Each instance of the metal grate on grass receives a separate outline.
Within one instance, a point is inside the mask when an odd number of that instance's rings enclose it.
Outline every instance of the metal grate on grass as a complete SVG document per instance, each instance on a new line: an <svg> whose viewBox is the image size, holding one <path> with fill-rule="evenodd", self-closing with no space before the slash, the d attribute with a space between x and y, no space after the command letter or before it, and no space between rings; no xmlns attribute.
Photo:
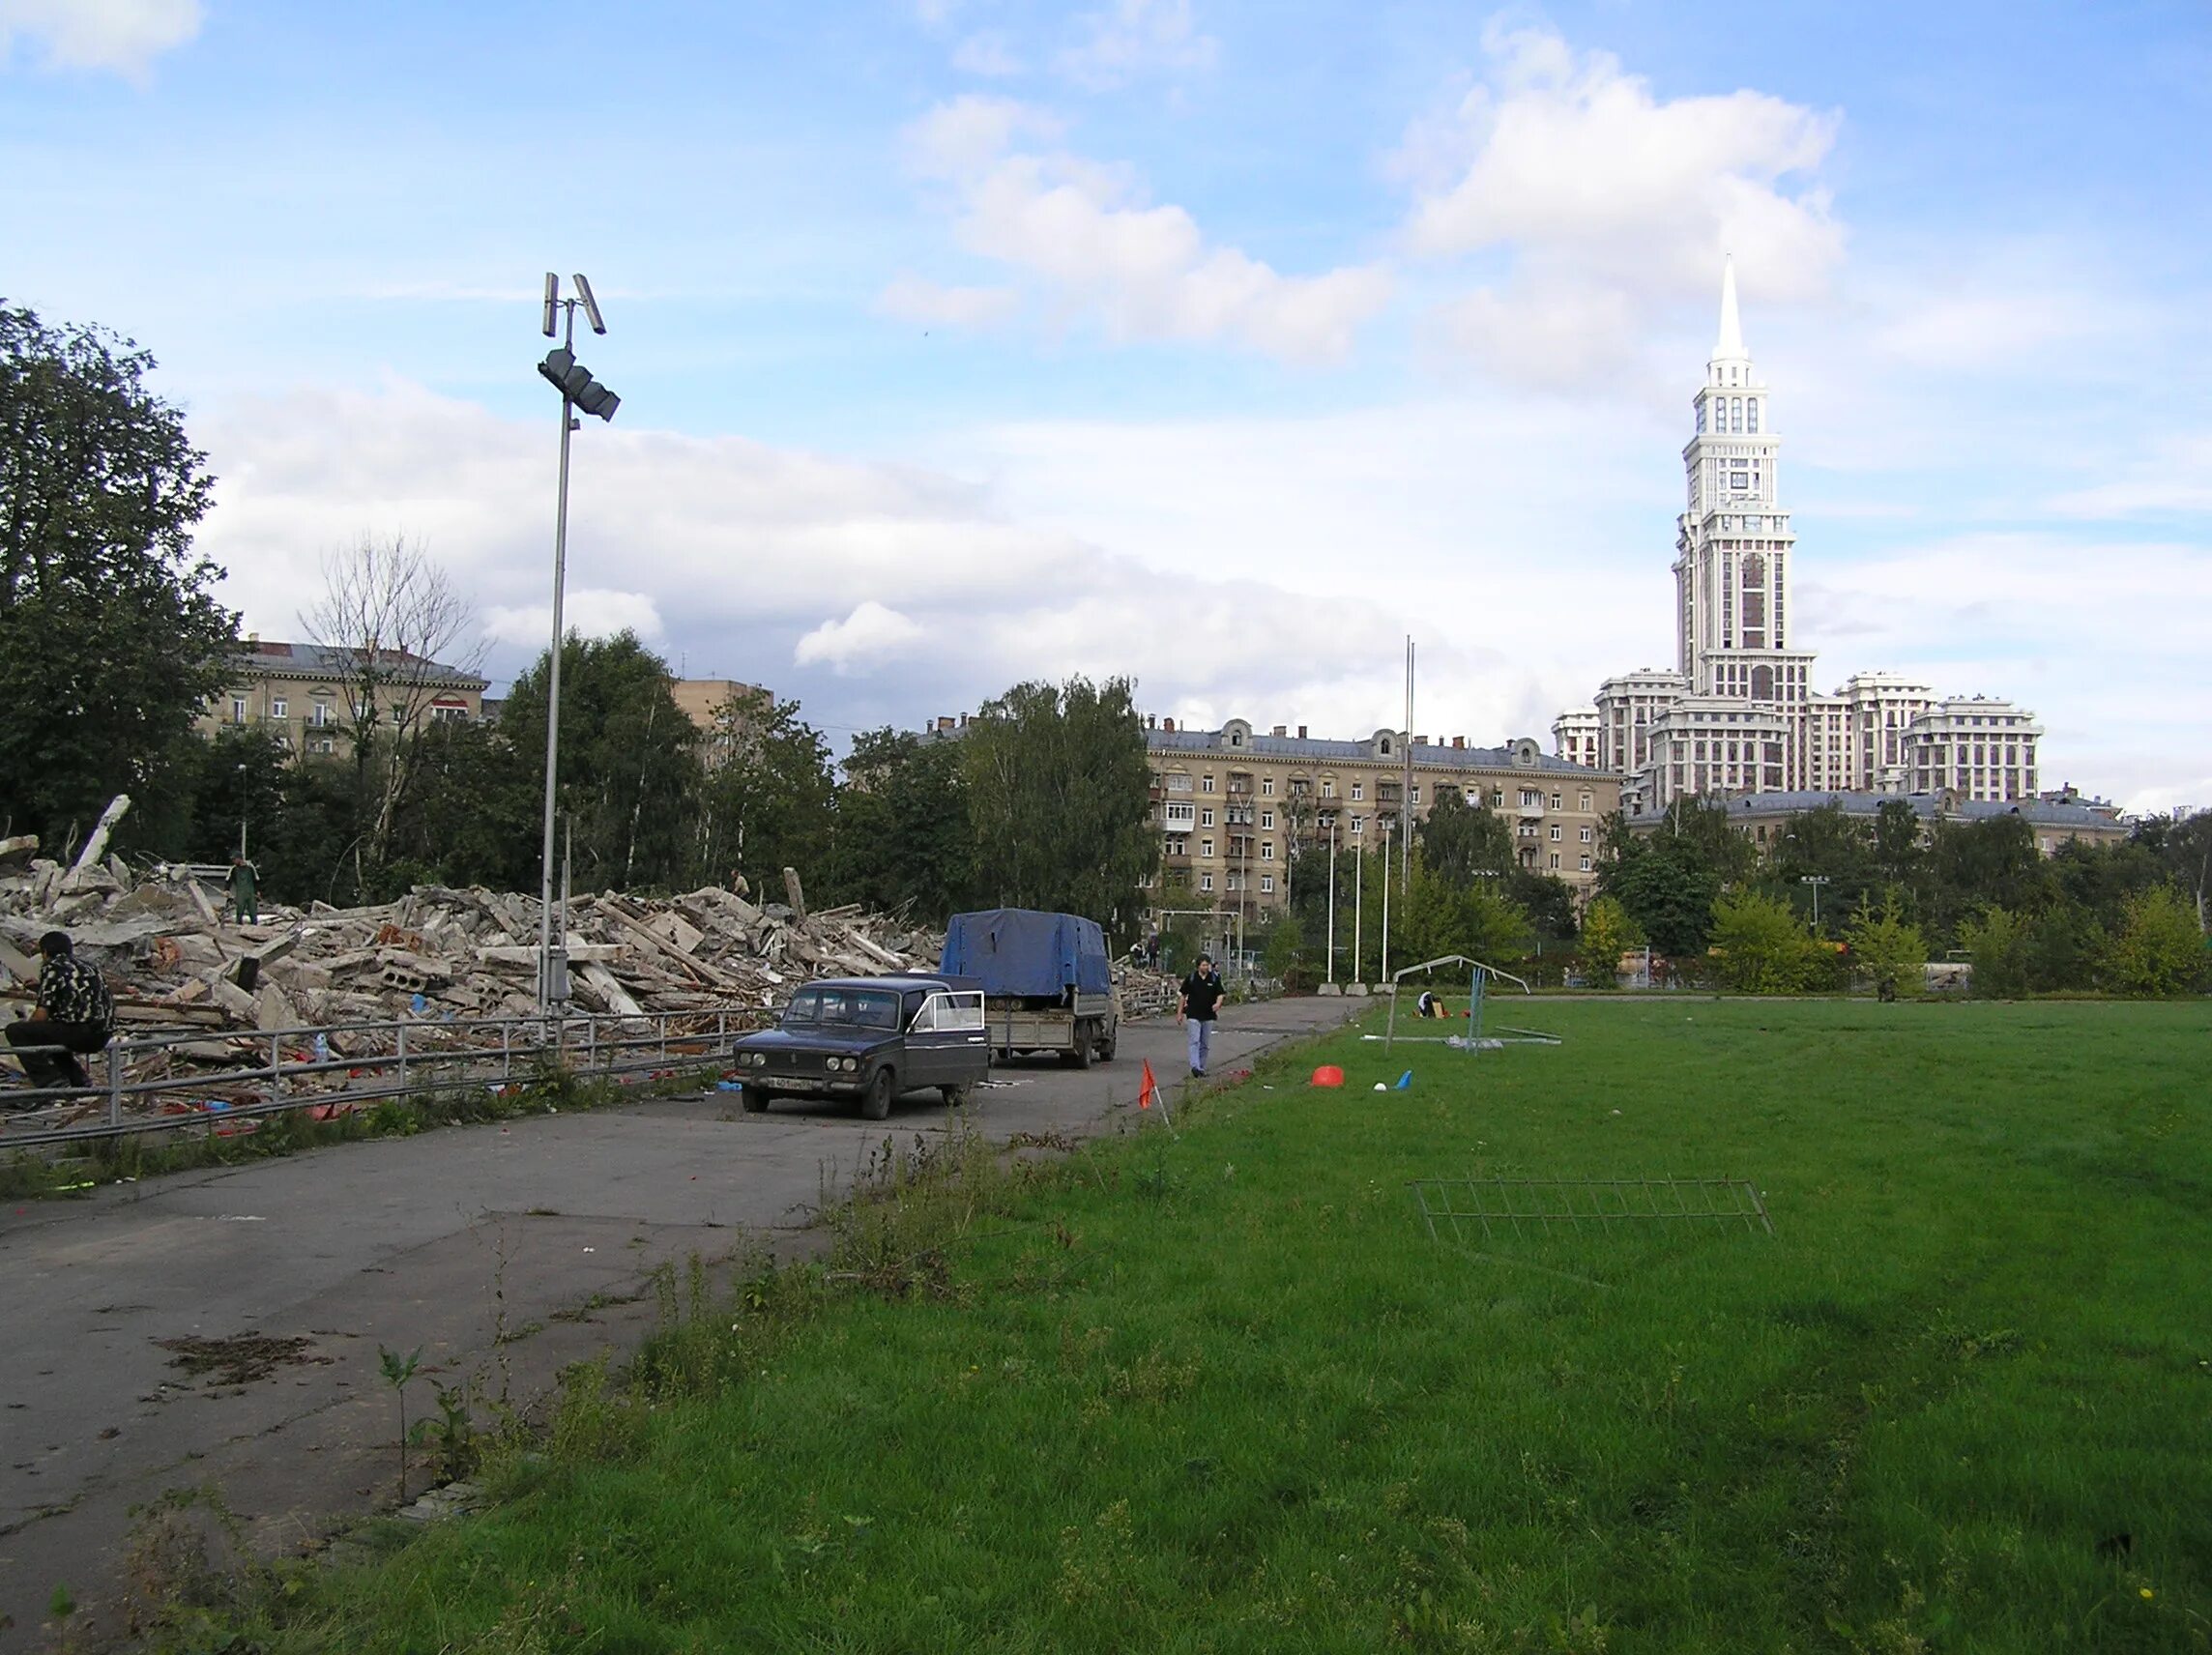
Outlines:
<svg viewBox="0 0 2212 1655"><path fill-rule="evenodd" d="M1703 1223L1772 1234L1774 1229L1756 1186L1749 1180L1714 1177L1546 1178L1501 1177L1420 1178L1411 1181L1431 1238L1465 1245L1478 1238L1645 1228L1654 1225Z"/></svg>

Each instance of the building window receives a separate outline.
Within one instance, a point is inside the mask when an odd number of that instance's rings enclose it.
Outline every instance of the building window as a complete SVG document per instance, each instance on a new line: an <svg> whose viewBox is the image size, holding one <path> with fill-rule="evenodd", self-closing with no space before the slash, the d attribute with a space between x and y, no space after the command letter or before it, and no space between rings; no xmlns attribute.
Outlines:
<svg viewBox="0 0 2212 1655"><path fill-rule="evenodd" d="M1270 861L1274 859L1274 844L1272 840L1262 841L1260 849L1261 858L1264 861Z"/></svg>
<svg viewBox="0 0 2212 1655"><path fill-rule="evenodd" d="M232 712L231 722L235 725L242 725L246 722L247 711L247 702L246 698L233 696L231 703Z"/></svg>
<svg viewBox="0 0 2212 1655"><path fill-rule="evenodd" d="M1490 797L1490 806L1494 809L1502 808L1504 797L1502 790L1493 788Z"/></svg>
<svg viewBox="0 0 2212 1655"><path fill-rule="evenodd" d="M1209 828L1215 825L1215 812L1210 806L1200 812L1200 826Z"/></svg>
<svg viewBox="0 0 2212 1655"><path fill-rule="evenodd" d="M1261 812L1260 826L1265 829L1271 829L1275 825L1274 813L1270 810Z"/></svg>
<svg viewBox="0 0 2212 1655"><path fill-rule="evenodd" d="M1215 777L1209 773L1203 776L1202 781L1202 791L1208 794L1216 792L1215 783Z"/></svg>
<svg viewBox="0 0 2212 1655"><path fill-rule="evenodd" d="M1593 828L1586 825L1580 828L1579 836L1582 843L1588 844L1593 842Z"/></svg>
<svg viewBox="0 0 2212 1655"><path fill-rule="evenodd" d="M1549 837L1553 842L1559 842L1562 838L1562 828L1556 824L1550 827Z"/></svg>
<svg viewBox="0 0 2212 1655"><path fill-rule="evenodd" d="M1558 870L1561 864L1561 858L1559 853L1550 853L1548 865L1551 870Z"/></svg>
<svg viewBox="0 0 2212 1655"><path fill-rule="evenodd" d="M1352 785L1350 798L1354 801L1360 801L1364 796L1364 783L1355 780Z"/></svg>
<svg viewBox="0 0 2212 1655"><path fill-rule="evenodd" d="M1523 788L1519 794L1519 801L1522 807L1541 807L1542 796L1537 790Z"/></svg>
<svg viewBox="0 0 2212 1655"><path fill-rule="evenodd" d="M1580 794L1579 809L1584 812L1589 812L1593 807L1593 796L1589 791L1585 791Z"/></svg>
<svg viewBox="0 0 2212 1655"><path fill-rule="evenodd" d="M1274 876L1270 874L1264 874L1261 879L1261 889L1263 894L1272 894L1275 889L1275 883Z"/></svg>
<svg viewBox="0 0 2212 1655"><path fill-rule="evenodd" d="M1351 818L1351 831L1353 836L1357 837L1363 833L1364 817L1355 815Z"/></svg>
<svg viewBox="0 0 2212 1655"><path fill-rule="evenodd" d="M1554 810L1557 810L1563 808L1563 795L1556 790L1551 796L1550 807Z"/></svg>
<svg viewBox="0 0 2212 1655"><path fill-rule="evenodd" d="M1584 856L1579 858L1579 871L1588 873L1591 869L1591 858L1587 856Z"/></svg>
<svg viewBox="0 0 2212 1655"><path fill-rule="evenodd" d="M1418 805L1421 801L1421 786L1416 783L1412 787L1409 798L1410 803Z"/></svg>
<svg viewBox="0 0 2212 1655"><path fill-rule="evenodd" d="M311 726L319 729L328 727L332 721L332 709L328 700L316 700L311 707L308 719Z"/></svg>
<svg viewBox="0 0 2212 1655"><path fill-rule="evenodd" d="M1171 828L1178 826L1188 828L1194 822L1195 806L1187 802L1178 802L1170 800L1164 805L1164 820Z"/></svg>
<svg viewBox="0 0 2212 1655"><path fill-rule="evenodd" d="M1261 792L1264 797L1273 797L1275 792L1275 779L1271 776L1263 776L1261 783Z"/></svg>
<svg viewBox="0 0 2212 1655"><path fill-rule="evenodd" d="M1759 400L1755 397L1747 399L1746 418L1746 428L1748 433L1756 434L1759 430Z"/></svg>
<svg viewBox="0 0 2212 1655"><path fill-rule="evenodd" d="M271 716L276 719L281 720L288 718L288 701L283 698L274 698L271 704Z"/></svg>
<svg viewBox="0 0 2212 1655"><path fill-rule="evenodd" d="M1321 797L1325 799L1333 799L1335 796L1335 784L1333 778L1324 778L1321 783Z"/></svg>
<svg viewBox="0 0 2212 1655"><path fill-rule="evenodd" d="M1211 838L1202 839L1201 857L1206 859L1211 859L1214 856L1214 842Z"/></svg>
<svg viewBox="0 0 2212 1655"><path fill-rule="evenodd" d="M1213 877L1210 873L1203 873L1200 878L1200 888L1202 892L1210 892L1214 889Z"/></svg>

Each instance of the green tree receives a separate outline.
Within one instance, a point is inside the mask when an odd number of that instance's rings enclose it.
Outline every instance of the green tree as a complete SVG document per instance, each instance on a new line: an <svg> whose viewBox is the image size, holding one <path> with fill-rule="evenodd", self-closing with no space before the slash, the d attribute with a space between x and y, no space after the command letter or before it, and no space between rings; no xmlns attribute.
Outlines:
<svg viewBox="0 0 2212 1655"><path fill-rule="evenodd" d="M1715 904L1711 944L1720 953L1719 972L1725 984L1742 993L1786 994L1801 991L1811 978L1816 963L1813 941L1803 921L1788 904L1760 892L1744 891L1722 897Z"/></svg>
<svg viewBox="0 0 2212 1655"><path fill-rule="evenodd" d="M2207 959L2205 944L2190 903L2171 887L2162 886L2135 893L2124 901L2120 926L2111 939L2107 955L2107 971L2113 987L2129 995L2165 996L2194 991L2205 981Z"/></svg>
<svg viewBox="0 0 2212 1655"><path fill-rule="evenodd" d="M976 849L962 754L957 743L887 729L859 733L843 766L846 780L836 797L833 864L837 895L887 911L905 908L935 925L971 903L975 884Z"/></svg>
<svg viewBox="0 0 2212 1655"><path fill-rule="evenodd" d="M1305 939L1304 928L1296 914L1286 913L1269 927L1261 949L1262 968L1266 974L1287 984L1292 984L1305 968Z"/></svg>
<svg viewBox="0 0 2212 1655"><path fill-rule="evenodd" d="M646 888L678 883L688 870L693 816L700 783L699 731L675 703L667 665L626 630L607 640L588 640L571 632L563 647L556 857L567 854L572 832L571 881L578 890ZM542 793L549 653L514 680L502 716L501 733L514 749L530 786ZM529 890L538 884L539 843L533 833L511 847L505 886Z"/></svg>
<svg viewBox="0 0 2212 1655"><path fill-rule="evenodd" d="M1429 811L1415 829L1416 850L1423 864L1455 886L1465 887L1484 874L1503 875L1514 868L1511 835L1506 824L1482 802L1470 803L1458 788L1446 784L1438 786Z"/></svg>
<svg viewBox="0 0 2212 1655"><path fill-rule="evenodd" d="M1815 930L1831 930L1863 904L1877 879L1872 835L1865 826L1846 816L1840 804L1832 801L1794 817L1767 849L1768 875L1777 895L1812 915L1814 889L1819 889L1819 907L1825 923ZM1805 884L1809 879L1824 882L1817 887Z"/></svg>
<svg viewBox="0 0 2212 1655"><path fill-rule="evenodd" d="M28 308L0 308L0 798L7 798L14 831L37 831L53 846L91 825L112 793L144 790L224 679L237 621L213 595L221 571L192 551L191 531L210 504L213 479L186 434L181 415L145 387L154 360L131 342L96 327L48 328Z"/></svg>
<svg viewBox="0 0 2212 1655"><path fill-rule="evenodd" d="M1457 953L1493 965L1519 959L1534 935L1526 912L1494 890L1495 881L1478 881L1463 886L1432 870L1417 857L1403 899L1394 901L1392 915L1393 957L1402 966Z"/></svg>
<svg viewBox="0 0 2212 1655"><path fill-rule="evenodd" d="M2053 902L2028 921L2023 944L2026 986L2037 993L2084 989L2096 985L2106 953L2106 932L2091 910L2077 901L2062 900Z"/></svg>
<svg viewBox="0 0 2212 1655"><path fill-rule="evenodd" d="M1878 907L1867 896L1862 896L1846 929L1846 938L1857 967L1884 996L1917 996L1923 987L1928 951L1922 931L1905 917L1903 903L1895 887L1884 889Z"/></svg>
<svg viewBox="0 0 2212 1655"><path fill-rule="evenodd" d="M1617 898L1607 896L1594 897L1584 915L1580 935L1579 958L1586 986L1606 990L1617 987L1620 956L1643 944L1644 938L1641 929Z"/></svg>
<svg viewBox="0 0 2212 1655"><path fill-rule="evenodd" d="M1504 881L1503 896L1526 914L1537 937L1545 942L1571 943L1578 933L1573 891L1557 875L1515 867Z"/></svg>
<svg viewBox="0 0 2212 1655"><path fill-rule="evenodd" d="M1939 822L1935 831L1925 868L1932 903L1923 909L1923 917L1932 917L1939 930L1980 908L2001 908L2016 915L2030 915L2048 899L2052 889L2052 875L2038 849L2032 828L2023 817L2009 813L1968 822Z"/></svg>
<svg viewBox="0 0 2212 1655"><path fill-rule="evenodd" d="M1662 830L1647 834L1633 833L1617 811L1608 819L1604 830L1598 885L1599 893L1615 898L1657 951L1675 960L1703 957L1711 930L1714 905L1724 889L1723 875L1709 858L1703 835Z"/></svg>
<svg viewBox="0 0 2212 1655"><path fill-rule="evenodd" d="M1960 944L1967 952L1972 969L1972 993L1981 998L2016 998L2027 992L2027 923L2021 915L2000 906L1991 906L1962 921L1959 930Z"/></svg>
<svg viewBox="0 0 2212 1655"><path fill-rule="evenodd" d="M1885 799L1877 806L1871 844L1874 866L1883 882L1900 889L1909 889L1919 875L1925 855L1921 839L1921 822L1912 802L1902 798Z"/></svg>
<svg viewBox="0 0 2212 1655"><path fill-rule="evenodd" d="M758 901L782 901L784 896L783 868L793 867L817 899L835 894L838 871L831 850L835 823L836 792L830 749L821 733L803 721L799 701L766 703L753 696L717 715L719 725L728 733L719 762L706 773L692 867L694 879L722 884L734 872L744 879Z"/></svg>
<svg viewBox="0 0 2212 1655"><path fill-rule="evenodd" d="M1144 884L1158 869L1159 838L1151 818L1144 730L1127 679L1111 679L1099 684L1076 676L1062 685L1025 682L983 707L962 742L977 846L979 886L986 901L1092 916L1123 942L1136 932Z"/></svg>

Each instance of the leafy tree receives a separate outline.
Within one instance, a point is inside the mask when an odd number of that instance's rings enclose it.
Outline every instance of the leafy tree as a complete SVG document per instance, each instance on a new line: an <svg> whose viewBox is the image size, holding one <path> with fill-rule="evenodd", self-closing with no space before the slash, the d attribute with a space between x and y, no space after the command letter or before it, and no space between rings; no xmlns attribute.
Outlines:
<svg viewBox="0 0 2212 1655"><path fill-rule="evenodd" d="M2135 840L2158 858L2164 868L2193 904L2199 932L2212 932L2212 809L2186 815L2177 812L2170 818L2149 821L2139 827Z"/></svg>
<svg viewBox="0 0 2212 1655"><path fill-rule="evenodd" d="M980 893L1002 904L1086 915L1121 937L1135 929L1143 884L1158 867L1159 839L1150 820L1150 777L1143 728L1127 679L1111 679L1100 684L1077 676L1059 686L1037 682L1018 684L983 708L962 741L977 845Z"/></svg>
<svg viewBox="0 0 2212 1655"><path fill-rule="evenodd" d="M1711 943L1720 955L1719 971L1725 984L1741 992L1764 994L1797 993L1807 985L1816 965L1813 941L1803 921L1788 904L1757 891L1744 891L1720 898L1715 905Z"/></svg>
<svg viewBox="0 0 2212 1655"><path fill-rule="evenodd" d="M757 900L783 900L782 869L792 866L818 895L834 890L838 873L831 855L835 791L830 749L821 734L802 720L798 701L762 702L755 696L718 715L725 755L705 776L692 877L719 883L735 873L744 879Z"/></svg>
<svg viewBox="0 0 2212 1655"><path fill-rule="evenodd" d="M2029 915L2046 900L2052 883L2029 825L2019 815L2007 814L1967 822L1939 822L1929 849L1926 871L1931 889L1934 916L1938 928L1978 908L2001 908L2016 915Z"/></svg>
<svg viewBox="0 0 2212 1655"><path fill-rule="evenodd" d="M112 793L142 790L224 680L237 621L213 595L221 571L192 551L191 531L210 504L213 478L188 440L180 414L145 388L154 359L130 341L95 327L50 328L27 308L0 308L0 797L8 799L15 831L36 831L55 846L92 823Z"/></svg>
<svg viewBox="0 0 2212 1655"><path fill-rule="evenodd" d="M1285 913L1268 930L1261 949L1262 968L1266 974L1287 984L1292 984L1304 968L1305 940L1304 927L1295 914Z"/></svg>
<svg viewBox="0 0 2212 1655"><path fill-rule="evenodd" d="M1707 862L1697 840L1665 833L1643 836L1629 834L1624 828L1615 833L1609 829L1608 856L1600 870L1598 891L1617 900L1655 949L1676 959L1703 956L1711 931L1713 909L1724 886L1720 874Z"/></svg>
<svg viewBox="0 0 2212 1655"><path fill-rule="evenodd" d="M1463 888L1484 874L1503 874L1515 867L1510 831L1505 823L1483 802L1469 803L1458 788L1446 785L1438 787L1428 813L1415 829L1416 850L1423 864L1440 877Z"/></svg>
<svg viewBox="0 0 2212 1655"><path fill-rule="evenodd" d="M976 877L976 850L962 755L956 743L886 729L858 734L844 767L846 784L836 795L833 866L838 896L886 910L907 908L934 924L972 902Z"/></svg>
<svg viewBox="0 0 2212 1655"><path fill-rule="evenodd" d="M1878 907L1869 897L1862 896L1846 930L1846 939L1858 968L1886 998L1901 994L1916 996L1923 986L1928 951L1922 931L1905 917L1902 900L1894 886L1883 891Z"/></svg>
<svg viewBox="0 0 2212 1655"><path fill-rule="evenodd" d="M424 729L415 760L410 800L397 817L386 873L370 882L388 887L410 869L425 869L438 883L536 890L539 873L542 814L542 725L527 754L516 747L510 724L444 723ZM339 759L309 762L351 775L351 766Z"/></svg>
<svg viewBox="0 0 2212 1655"><path fill-rule="evenodd" d="M1538 938L1547 942L1573 942L1578 932L1573 891L1559 876L1516 867L1503 882L1505 898L1524 912Z"/></svg>
<svg viewBox="0 0 2212 1655"><path fill-rule="evenodd" d="M1865 901L1877 878L1872 835L1865 826L1847 817L1840 804L1832 801L1796 816L1768 848L1768 868L1778 895L1810 913L1816 906L1829 917L1829 925L1854 913ZM1817 906L1812 900L1814 888L1804 884L1809 878L1823 881Z"/></svg>
<svg viewBox="0 0 2212 1655"><path fill-rule="evenodd" d="M1883 882L1900 889L1909 889L1919 874L1924 860L1920 819L1911 802L1901 798L1883 800L1877 807L1872 834L1872 855L1875 868Z"/></svg>
<svg viewBox="0 0 2212 1655"><path fill-rule="evenodd" d="M2106 952L2106 932L2090 909L2078 902L2059 899L2029 919L2023 944L2026 986L2040 993L2088 988L2096 984Z"/></svg>
<svg viewBox="0 0 2212 1655"><path fill-rule="evenodd" d="M2170 887L2161 886L2133 894L2124 901L2120 928L2112 938L2107 955L2107 970L2113 987L2130 995L2164 996L2195 991L2204 980L2208 964L2205 944L2189 902Z"/></svg>
<svg viewBox="0 0 2212 1655"><path fill-rule="evenodd" d="M1531 942L1532 932L1527 914L1492 888L1495 882L1481 881L1462 886L1432 870L1416 856L1406 895L1393 907L1392 927L1403 965L1458 953L1491 964L1518 958Z"/></svg>
<svg viewBox="0 0 2212 1655"><path fill-rule="evenodd" d="M587 640L572 632L563 647L557 810L568 826L555 842L559 857L573 834L572 884L579 890L645 888L680 881L694 846L690 818L700 789L699 730L675 704L666 664L626 630L607 640ZM511 744L532 785L542 792L549 653L513 681L500 729ZM538 884L539 846L534 835L511 848L506 884L513 889L533 889Z"/></svg>
<svg viewBox="0 0 2212 1655"><path fill-rule="evenodd" d="M1959 933L1961 944L1967 952L1972 968L1972 993L1981 998L2016 998L2027 992L2027 925L2021 915L2001 907L1990 906L1962 923Z"/></svg>
<svg viewBox="0 0 2212 1655"><path fill-rule="evenodd" d="M1592 988L1610 990L1617 987L1620 957L1643 944L1643 932L1616 897L1600 896L1592 900L1584 915L1580 936L1579 955L1586 983Z"/></svg>

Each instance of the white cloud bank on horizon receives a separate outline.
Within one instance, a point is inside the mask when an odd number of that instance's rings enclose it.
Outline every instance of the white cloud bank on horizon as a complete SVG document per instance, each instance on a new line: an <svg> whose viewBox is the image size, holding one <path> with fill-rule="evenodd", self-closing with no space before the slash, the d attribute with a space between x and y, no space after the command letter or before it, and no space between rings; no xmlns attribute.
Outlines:
<svg viewBox="0 0 2212 1655"><path fill-rule="evenodd" d="M0 0L0 67L5 67L19 40L37 44L48 69L111 71L133 80L143 80L154 59L194 39L204 19L200 0Z"/></svg>
<svg viewBox="0 0 2212 1655"><path fill-rule="evenodd" d="M1235 247L1210 245L1188 211L1175 205L1149 205L1131 173L1057 149L1033 147L1058 137L1062 124L1045 112L1008 99L970 94L938 104L906 130L907 158L914 172L948 189L960 246L1024 278L1050 314L1093 319L1116 340L1230 341L1289 362L1327 362L1349 355L1357 328L1386 305L1394 285L1389 270L1379 264L1341 267L1317 276L1287 276ZM941 302L918 312L943 321L967 320L948 296L958 292L906 274L894 281L880 303L901 314L915 314L934 292ZM985 320L1006 313L996 304Z"/></svg>
<svg viewBox="0 0 2212 1655"><path fill-rule="evenodd" d="M1442 307L1444 334L1484 366L1511 380L1591 383L1638 360L1660 313L1685 298L1715 293L1722 255L1732 251L1747 284L1770 303L1819 295L1842 257L1844 237L1826 189L1807 181L1830 153L1840 120L1754 91L1662 101L1608 52L1578 53L1550 27L1513 27L1494 18L1482 34L1490 73L1446 114L1412 124L1394 164L1416 194L1405 236L1414 254L1440 260L1503 248L1512 262L1502 282L1477 287Z"/></svg>

